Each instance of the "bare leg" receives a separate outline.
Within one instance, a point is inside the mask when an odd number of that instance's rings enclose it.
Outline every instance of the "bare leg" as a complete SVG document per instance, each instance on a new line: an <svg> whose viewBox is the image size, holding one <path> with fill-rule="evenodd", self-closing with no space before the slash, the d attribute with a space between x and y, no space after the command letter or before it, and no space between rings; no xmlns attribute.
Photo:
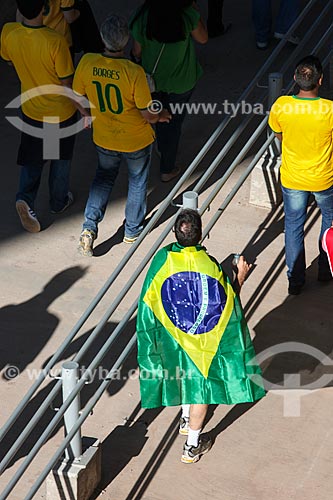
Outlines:
<svg viewBox="0 0 333 500"><path fill-rule="evenodd" d="M205 417L206 417L208 406L207 404L192 404L190 408L190 429L194 430L198 430L202 429Z"/></svg>
<svg viewBox="0 0 333 500"><path fill-rule="evenodd" d="M192 404L190 408L190 425L187 440L184 446L181 461L188 464L197 462L201 456L209 451L212 445L212 441L208 434L204 434L200 435L207 412L208 406L207 404Z"/></svg>

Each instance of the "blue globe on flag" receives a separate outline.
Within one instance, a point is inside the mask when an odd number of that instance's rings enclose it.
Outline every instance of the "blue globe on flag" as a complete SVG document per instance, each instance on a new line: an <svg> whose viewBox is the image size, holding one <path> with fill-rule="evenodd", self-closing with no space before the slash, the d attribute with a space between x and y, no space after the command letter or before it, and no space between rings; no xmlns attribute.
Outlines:
<svg viewBox="0 0 333 500"><path fill-rule="evenodd" d="M196 272L181 272L169 276L164 282L161 289L161 294L162 302L165 312L174 325L182 331L190 335L204 334L212 330L217 325L225 306L227 298L224 288L218 280L205 274Z"/></svg>

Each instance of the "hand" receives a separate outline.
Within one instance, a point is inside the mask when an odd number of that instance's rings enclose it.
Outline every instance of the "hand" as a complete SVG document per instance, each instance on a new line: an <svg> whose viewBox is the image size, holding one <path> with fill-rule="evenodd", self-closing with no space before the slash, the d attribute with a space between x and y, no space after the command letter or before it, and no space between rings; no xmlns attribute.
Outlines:
<svg viewBox="0 0 333 500"><path fill-rule="evenodd" d="M82 118L84 118L84 129L91 129L92 123L92 117L90 115L86 115Z"/></svg>
<svg viewBox="0 0 333 500"><path fill-rule="evenodd" d="M237 274L237 279L240 287L242 286L251 268L252 268L252 264L248 264L243 255L241 255L237 264L238 273Z"/></svg>
<svg viewBox="0 0 333 500"><path fill-rule="evenodd" d="M170 112L167 109L163 108L159 114L159 122L164 122L169 123L172 118L172 116Z"/></svg>

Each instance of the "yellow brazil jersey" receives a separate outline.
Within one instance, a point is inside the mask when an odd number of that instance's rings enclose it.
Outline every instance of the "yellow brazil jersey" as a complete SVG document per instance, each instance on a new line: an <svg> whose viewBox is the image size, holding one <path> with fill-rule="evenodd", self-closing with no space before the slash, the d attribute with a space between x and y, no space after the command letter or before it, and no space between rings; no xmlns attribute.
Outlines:
<svg viewBox="0 0 333 500"><path fill-rule="evenodd" d="M65 18L63 13L64 11L73 9L74 5L74 0L45 0L45 5L43 19L43 24L53 29L64 36L71 47L72 43L72 40L70 27Z"/></svg>
<svg viewBox="0 0 333 500"><path fill-rule="evenodd" d="M73 89L77 94L87 96L91 104L91 113L94 118L93 125L93 139L95 144L106 149L124 152L132 152L143 148L154 142L154 132L149 123L142 117L140 110L145 110L151 100L151 96L143 69L127 59L110 57L100 54L89 53L83 56L76 70L73 83Z"/></svg>
<svg viewBox="0 0 333 500"><path fill-rule="evenodd" d="M73 75L74 69L68 46L63 36L45 26L37 27L29 27L19 23L6 23L3 28L1 35L1 57L13 64L21 82L21 90L22 94L30 90L34 96L25 101L22 99L22 109L24 114L33 119L50 123L55 123L64 121L72 116L76 110L71 100L65 96L52 93L47 95L40 86L49 85L58 85L62 91L61 79L65 79Z"/></svg>
<svg viewBox="0 0 333 500"><path fill-rule="evenodd" d="M300 98L296 96L283 96L278 98L272 107L269 117L269 125L275 133L282 133L282 149L281 182L284 187L291 189L309 191L321 191L330 188L333 184L333 102L322 98Z"/></svg>

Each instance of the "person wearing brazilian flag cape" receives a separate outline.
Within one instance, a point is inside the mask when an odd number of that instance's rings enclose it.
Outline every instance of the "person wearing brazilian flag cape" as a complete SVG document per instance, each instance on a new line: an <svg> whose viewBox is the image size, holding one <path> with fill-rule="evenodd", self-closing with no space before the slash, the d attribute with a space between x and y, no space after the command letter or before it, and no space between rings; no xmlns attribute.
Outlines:
<svg viewBox="0 0 333 500"><path fill-rule="evenodd" d="M233 286L218 262L200 244L202 233L201 217L195 210L185 209L180 212L175 223L176 242L168 245L157 252L151 264L144 282L139 302L137 322L138 360L140 371L140 387L142 408L182 405L179 433L188 436L180 459L184 463L194 463L212 447L212 441L209 435L201 432L209 404L233 404L257 401L265 395L260 369L255 360L255 353L238 295L250 268L242 255L239 260L237 277Z"/></svg>

